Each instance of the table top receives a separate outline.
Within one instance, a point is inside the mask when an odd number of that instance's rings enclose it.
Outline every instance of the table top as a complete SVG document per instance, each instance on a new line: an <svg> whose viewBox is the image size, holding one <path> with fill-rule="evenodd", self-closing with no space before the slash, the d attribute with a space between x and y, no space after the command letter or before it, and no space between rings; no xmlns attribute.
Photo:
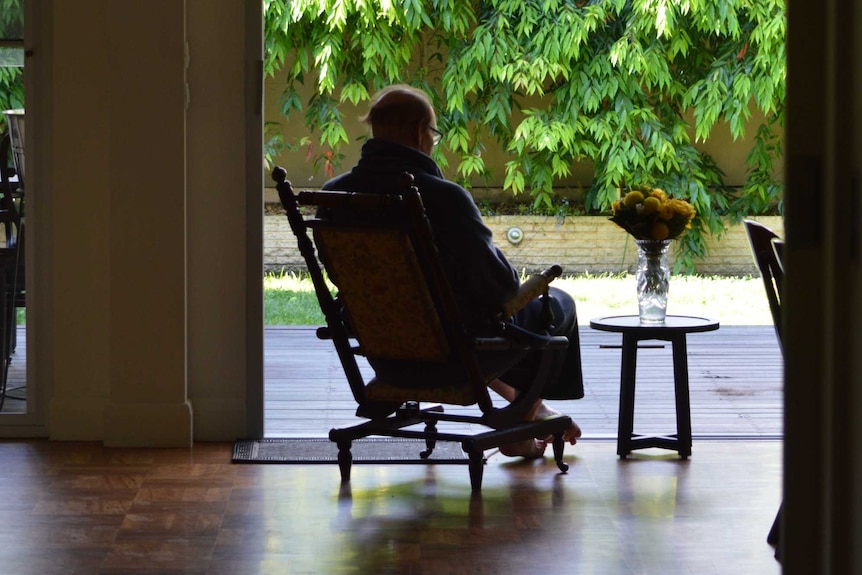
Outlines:
<svg viewBox="0 0 862 575"><path fill-rule="evenodd" d="M676 332L689 333L711 331L719 329L719 322L708 318L688 316L667 315L664 323L641 323L639 316L635 315L625 315L621 316L610 316L592 319L589 324L591 328L603 331L616 332L639 331Z"/></svg>

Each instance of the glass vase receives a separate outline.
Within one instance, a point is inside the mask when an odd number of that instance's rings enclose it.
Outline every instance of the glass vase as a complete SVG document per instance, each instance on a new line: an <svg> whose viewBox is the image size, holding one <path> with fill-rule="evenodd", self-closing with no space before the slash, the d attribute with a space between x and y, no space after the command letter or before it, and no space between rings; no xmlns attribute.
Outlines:
<svg viewBox="0 0 862 575"><path fill-rule="evenodd" d="M670 240L636 240L638 251L638 262L636 274L639 315L641 323L659 324L665 321L669 287L670 271L667 257Z"/></svg>

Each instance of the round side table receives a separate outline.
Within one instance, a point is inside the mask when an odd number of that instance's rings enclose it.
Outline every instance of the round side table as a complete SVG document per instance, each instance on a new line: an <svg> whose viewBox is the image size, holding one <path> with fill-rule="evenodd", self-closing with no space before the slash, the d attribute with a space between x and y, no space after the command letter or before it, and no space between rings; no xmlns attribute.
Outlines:
<svg viewBox="0 0 862 575"><path fill-rule="evenodd" d="M668 315L662 324L642 323L637 315L600 317L590 321L590 327L597 330L622 334L621 386L620 393L617 454L625 459L633 450L654 447L676 450L681 458L686 459L691 455L692 440L686 338L687 334L717 330L720 322L708 318ZM665 436L649 436L637 435L633 433L636 371L638 342L645 340L659 340L671 342L672 349L677 433Z"/></svg>

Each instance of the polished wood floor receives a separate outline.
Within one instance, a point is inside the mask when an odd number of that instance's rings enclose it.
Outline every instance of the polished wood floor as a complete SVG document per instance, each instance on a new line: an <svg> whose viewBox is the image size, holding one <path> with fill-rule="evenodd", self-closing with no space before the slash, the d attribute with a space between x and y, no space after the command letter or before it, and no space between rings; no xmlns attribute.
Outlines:
<svg viewBox="0 0 862 575"><path fill-rule="evenodd" d="M231 444L197 444L193 449L115 449L96 444L37 441L0 441L0 567L12 575L92 574L493 574L530 575L538 573L702 575L715 574L777 574L781 571L765 538L780 500L781 443L777 441L701 440L691 460L683 461L658 450L646 450L626 461L616 458L613 441L584 441L567 451L569 474L560 475L551 461L520 462L495 455L488 462L482 494L472 497L466 467L450 465L354 465L352 482L342 488L335 465L231 465Z"/></svg>
<svg viewBox="0 0 862 575"><path fill-rule="evenodd" d="M781 498L781 358L771 328L731 327L689 337L694 442L692 459L681 461L673 453L656 449L642 451L623 461L616 456L615 442L620 350L613 334L581 330L587 398L557 405L581 422L586 438L566 451L570 472L560 475L551 461L524 462L490 453L480 496L471 495L467 467L454 465L354 465L351 483L342 487L336 465L231 465L231 443L199 443L190 449L116 449L94 443L0 440L0 573L16 575L87 574L502 574L567 573L590 574L777 574L781 571L765 538ZM275 328L266 330L266 423L268 436L323 436L331 426L355 423L353 403L328 342L318 342L309 328ZM637 411L640 428L670 431L673 426L669 349L649 347L640 351Z"/></svg>

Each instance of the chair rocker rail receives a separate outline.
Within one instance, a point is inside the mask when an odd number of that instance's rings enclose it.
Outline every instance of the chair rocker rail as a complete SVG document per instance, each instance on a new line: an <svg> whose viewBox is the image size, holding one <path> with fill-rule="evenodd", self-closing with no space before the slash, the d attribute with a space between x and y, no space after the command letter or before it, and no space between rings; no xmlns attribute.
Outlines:
<svg viewBox="0 0 862 575"><path fill-rule="evenodd" d="M503 444L512 443L529 438L542 439L559 434L562 438L559 423L563 421L570 422L570 418L563 414L535 422L527 428L494 429L471 435L441 431L417 430L404 429L408 427L431 422L436 423L442 421L483 424L479 419L467 416L437 417L426 418L419 416L400 418L389 422L385 428L379 427L379 422L372 420L353 427L331 429L328 437L334 442L360 439L378 430L385 431L387 436L414 439L426 439L462 443L466 440L472 445L484 450L496 448ZM397 420L399 427L390 427ZM443 416L448 414L439 413Z"/></svg>

